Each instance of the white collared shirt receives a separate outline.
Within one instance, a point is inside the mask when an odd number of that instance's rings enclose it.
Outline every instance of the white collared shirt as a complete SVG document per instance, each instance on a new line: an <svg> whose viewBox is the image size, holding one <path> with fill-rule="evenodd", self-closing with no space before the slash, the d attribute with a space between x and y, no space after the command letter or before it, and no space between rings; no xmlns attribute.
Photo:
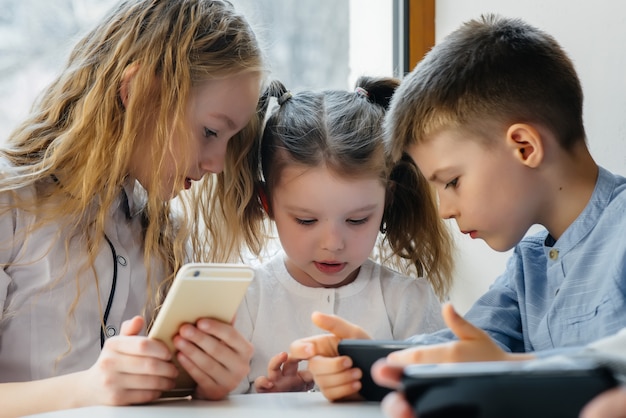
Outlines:
<svg viewBox="0 0 626 418"><path fill-rule="evenodd" d="M84 266L87 255L86 246L77 239L71 240L67 249L64 231L58 231L59 224L50 224L36 230L25 238L21 232L37 221L31 213L19 210L4 211L12 197L11 193L1 193L0 198L0 269L0 382L30 381L87 369L94 364L101 350L101 322L112 288L114 269L113 252L107 241L103 239L93 269ZM112 209L104 231L114 248L117 270L114 296L106 324L106 334L110 337L119 333L122 322L136 315L143 315L148 297L142 238L141 216L132 216L135 203L132 182L127 185ZM17 190L19 194L34 194L34 187ZM162 277L161 270L153 266L154 277ZM126 203L125 196L131 196L130 203ZM98 277L98 287L95 280L94 270Z"/></svg>

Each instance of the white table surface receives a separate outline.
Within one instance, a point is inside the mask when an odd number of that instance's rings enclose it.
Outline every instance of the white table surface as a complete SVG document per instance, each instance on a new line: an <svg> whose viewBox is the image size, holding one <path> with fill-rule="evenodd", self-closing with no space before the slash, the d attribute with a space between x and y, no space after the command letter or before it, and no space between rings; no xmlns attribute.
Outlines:
<svg viewBox="0 0 626 418"><path fill-rule="evenodd" d="M325 399L320 392L295 392L289 393L231 395L228 399L221 401L177 400L167 400L145 405L122 407L116 407L98 406L66 410L35 415L31 417L49 418L66 417L96 418L127 417L139 418L144 417L171 417L182 416L186 418L203 417L246 417L265 418L284 417L313 418L344 418L348 417L365 418L383 418L379 403L361 402L332 403Z"/></svg>

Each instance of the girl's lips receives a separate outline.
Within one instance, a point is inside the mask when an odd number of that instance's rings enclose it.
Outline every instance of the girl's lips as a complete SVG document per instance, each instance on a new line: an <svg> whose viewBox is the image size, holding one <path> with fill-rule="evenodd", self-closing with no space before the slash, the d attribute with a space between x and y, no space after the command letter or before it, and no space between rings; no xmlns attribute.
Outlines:
<svg viewBox="0 0 626 418"><path fill-rule="evenodd" d="M315 265L317 269L321 272L325 274L334 274L339 272L343 270L346 264L347 263L331 262L314 262Z"/></svg>

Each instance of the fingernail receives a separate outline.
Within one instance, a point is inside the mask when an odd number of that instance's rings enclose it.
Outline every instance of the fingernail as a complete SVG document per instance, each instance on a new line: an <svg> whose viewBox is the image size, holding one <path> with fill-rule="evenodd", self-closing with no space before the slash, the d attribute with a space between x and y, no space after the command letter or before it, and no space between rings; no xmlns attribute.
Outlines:
<svg viewBox="0 0 626 418"><path fill-rule="evenodd" d="M312 344L308 343L306 343L304 348L307 355L313 355L314 353L314 349Z"/></svg>

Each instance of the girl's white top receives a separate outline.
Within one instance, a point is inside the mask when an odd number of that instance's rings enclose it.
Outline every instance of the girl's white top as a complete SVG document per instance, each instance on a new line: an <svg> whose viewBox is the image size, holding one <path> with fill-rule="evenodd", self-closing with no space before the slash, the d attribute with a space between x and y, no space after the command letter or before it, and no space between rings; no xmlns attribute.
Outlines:
<svg viewBox="0 0 626 418"><path fill-rule="evenodd" d="M440 303L428 281L423 278L407 277L368 259L362 266L355 281L345 286L337 288L313 288L304 286L292 278L287 271L284 262L285 254L281 252L266 263L256 268L256 275L237 314L235 326L254 346L254 355L251 362L251 370L247 379L241 383L235 393L254 391L253 384L256 377L267 374L267 366L270 359L282 351L289 352L290 343L297 339L323 333L311 322L311 313L315 311L337 315L364 328L373 339L401 340L418 333L428 333L445 327L440 310ZM305 362L301 362L300 369L306 366Z"/></svg>
<svg viewBox="0 0 626 418"><path fill-rule="evenodd" d="M87 255L85 243L73 238L66 249L66 232L59 229L60 224L49 224L26 236L21 232L38 221L30 212L6 209L14 197L10 192L0 193L0 319L0 382L30 381L87 369L94 364L101 350L100 331L104 313L112 288L114 269L113 253L107 241L103 239L93 269L85 266ZM143 254L141 216L135 213L137 202L134 191L134 182L128 182L112 210L105 226L106 235L116 250L117 282L106 326L106 336L119 334L122 322L136 315L142 315L148 299L147 275ZM35 187L16 190L22 196L33 195ZM5 175L9 168L0 161L0 175ZM154 277L162 277L162 271L152 265Z"/></svg>

